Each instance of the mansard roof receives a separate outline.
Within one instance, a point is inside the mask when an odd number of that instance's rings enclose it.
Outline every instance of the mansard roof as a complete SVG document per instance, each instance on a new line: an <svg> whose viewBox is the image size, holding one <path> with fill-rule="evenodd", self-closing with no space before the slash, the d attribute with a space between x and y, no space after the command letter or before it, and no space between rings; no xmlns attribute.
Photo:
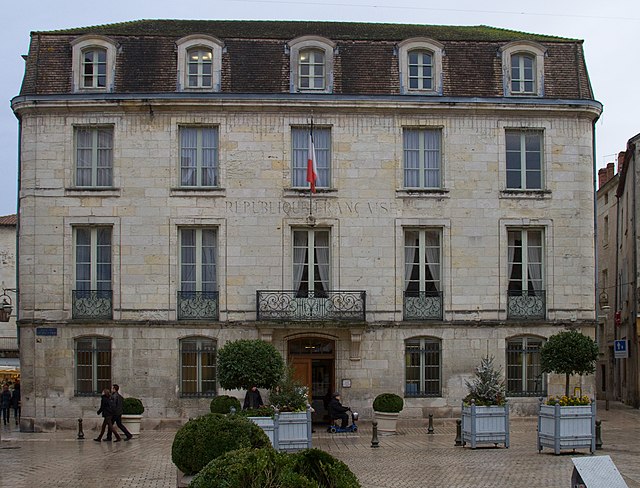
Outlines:
<svg viewBox="0 0 640 488"><path fill-rule="evenodd" d="M84 35L107 36L118 45L117 51L114 94L176 93L177 59L176 41L185 36L197 34L215 37L223 42L225 47L222 62L221 93L285 94L290 92L290 61L286 44L297 37L309 35L321 36L335 42L333 95L400 95L397 43L407 39L417 37L433 39L444 45L442 95L454 97L502 97L504 92L500 48L509 42L521 40L535 41L546 48L544 75L544 98L567 99L593 99L580 40L533 34L485 26L453 26L332 22L277 21L140 20L136 21L53 31L32 32L31 41L21 95L59 95L72 93L72 40Z"/></svg>

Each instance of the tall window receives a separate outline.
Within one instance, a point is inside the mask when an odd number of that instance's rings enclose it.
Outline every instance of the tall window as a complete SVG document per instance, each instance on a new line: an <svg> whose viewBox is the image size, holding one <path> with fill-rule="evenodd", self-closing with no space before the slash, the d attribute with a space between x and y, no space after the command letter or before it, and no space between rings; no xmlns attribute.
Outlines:
<svg viewBox="0 0 640 488"><path fill-rule="evenodd" d="M433 90L433 56L431 52L424 50L413 50L408 52L408 70L409 90Z"/></svg>
<svg viewBox="0 0 640 488"><path fill-rule="evenodd" d="M187 65L188 74L187 79L189 88L208 88L212 87L212 64L213 54L211 49L199 47L188 50L187 55Z"/></svg>
<svg viewBox="0 0 640 488"><path fill-rule="evenodd" d="M84 337L75 340L76 378L75 394L78 396L87 396L100 395L103 389L111 389L111 339L99 337Z"/></svg>
<svg viewBox="0 0 640 488"><path fill-rule="evenodd" d="M533 55L525 53L516 53L511 56L511 93L515 94L519 93L526 94L532 94L536 92L535 81L535 75L536 71L535 66L535 58Z"/></svg>
<svg viewBox="0 0 640 488"><path fill-rule="evenodd" d="M106 88L107 84L107 49L95 48L89 48L82 51L82 88Z"/></svg>
<svg viewBox="0 0 640 488"><path fill-rule="evenodd" d="M180 127L180 154L181 176L181 186L186 187L215 187L219 186L218 166L218 127Z"/></svg>
<svg viewBox="0 0 640 488"><path fill-rule="evenodd" d="M540 349L545 341L541 338L529 337L520 337L507 340L506 359L507 369L506 373L507 391L508 396L542 396L546 395L546 387L545 376L542 372L540 358Z"/></svg>
<svg viewBox="0 0 640 488"><path fill-rule="evenodd" d="M542 132L529 130L507 130L505 135L506 143L506 165L507 189L537 190L542 189L543 182L542 165L543 154L542 149Z"/></svg>
<svg viewBox="0 0 640 488"><path fill-rule="evenodd" d="M92 290L103 291L112 291L111 239L112 229L108 227L75 227L75 290L86 291Z"/></svg>
<svg viewBox="0 0 640 488"><path fill-rule="evenodd" d="M441 188L441 131L438 129L405 129L403 133L404 165L404 188Z"/></svg>
<svg viewBox="0 0 640 488"><path fill-rule="evenodd" d="M405 345L405 373L406 377L405 394L406 397L438 397L442 395L441 390L441 342L438 338L423 337L406 340Z"/></svg>
<svg viewBox="0 0 640 488"><path fill-rule="evenodd" d="M216 229L198 228L184 228L180 230L180 241L181 257L180 268L181 290L184 292L193 292L197 291L206 292L213 292L217 291L216 269L216 258L217 254L216 233Z"/></svg>
<svg viewBox="0 0 640 488"><path fill-rule="evenodd" d="M299 52L298 69L298 88L301 90L325 90L325 54L323 50L317 49L304 49Z"/></svg>
<svg viewBox="0 0 640 488"><path fill-rule="evenodd" d="M293 156L292 167L292 184L294 188L308 188L307 175L308 150L309 146L309 127L305 128L292 128L292 152ZM330 184L331 136L331 132L329 128L313 128L313 140L316 157L316 162L318 173L318 179L316 183L316 188L329 188Z"/></svg>
<svg viewBox="0 0 640 488"><path fill-rule="evenodd" d="M330 266L329 231L317 229L303 230L293 230L293 280L294 288L297 297L308 297L311 291L315 297L321 296L330 289L329 278Z"/></svg>
<svg viewBox="0 0 640 488"><path fill-rule="evenodd" d="M543 290L543 234L542 230L517 230L508 230L509 277L509 291L518 291L539 292Z"/></svg>
<svg viewBox="0 0 640 488"><path fill-rule="evenodd" d="M441 234L439 230L431 229L413 229L405 231L405 291L414 293L421 292L439 292L441 289L441 245L440 238Z"/></svg>
<svg viewBox="0 0 640 488"><path fill-rule="evenodd" d="M107 187L112 186L113 158L112 144L113 142L113 128L109 127L76 127L75 132L76 164L76 173L75 184L79 187Z"/></svg>
<svg viewBox="0 0 640 488"><path fill-rule="evenodd" d="M215 396L216 392L216 357L217 345L215 340L198 337L190 337L180 340L180 361L181 381L180 392L181 396L189 396L200 397Z"/></svg>

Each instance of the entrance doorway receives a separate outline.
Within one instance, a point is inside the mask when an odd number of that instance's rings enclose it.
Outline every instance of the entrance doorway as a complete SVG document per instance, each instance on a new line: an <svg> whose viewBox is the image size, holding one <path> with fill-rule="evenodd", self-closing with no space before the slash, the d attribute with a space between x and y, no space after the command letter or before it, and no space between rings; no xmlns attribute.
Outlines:
<svg viewBox="0 0 640 488"><path fill-rule="evenodd" d="M313 422L325 422L328 415L327 406L332 392L335 391L335 356L334 349L335 341L329 339L316 337L304 337L289 341L288 348L289 363L293 368L295 378L306 386L311 393L310 403L315 411L312 416Z"/></svg>

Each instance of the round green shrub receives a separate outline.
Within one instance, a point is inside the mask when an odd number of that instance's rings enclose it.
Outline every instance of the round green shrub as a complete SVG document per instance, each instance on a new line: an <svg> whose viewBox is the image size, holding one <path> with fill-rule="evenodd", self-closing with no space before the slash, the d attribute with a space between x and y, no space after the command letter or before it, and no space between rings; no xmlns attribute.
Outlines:
<svg viewBox="0 0 640 488"><path fill-rule="evenodd" d="M270 389L280 380L284 370L284 361L282 356L272 344L259 340L251 340L241 339L227 343L219 349L217 354L218 378L220 385L227 390L238 389L249 389L253 386Z"/></svg>
<svg viewBox="0 0 640 488"><path fill-rule="evenodd" d="M390 393L382 393L375 398L373 404L373 410L378 412L387 413L399 413L403 408L404 403L402 398L396 394Z"/></svg>
<svg viewBox="0 0 640 488"><path fill-rule="evenodd" d="M123 415L141 415L144 411L144 407L140 399L132 397L127 397L123 399Z"/></svg>
<svg viewBox="0 0 640 488"><path fill-rule="evenodd" d="M210 409L211 413L227 414L231 412L231 407L235 408L236 412L239 412L241 409L241 405L239 400L235 397L230 396L226 395L221 395L213 398L210 403Z"/></svg>
<svg viewBox="0 0 640 488"><path fill-rule="evenodd" d="M237 415L229 416L211 413L188 421L176 434L172 446L172 460L179 470L188 475L195 474L211 461L229 451L244 448L271 448L271 443L262 429L246 418Z"/></svg>
<svg viewBox="0 0 640 488"><path fill-rule="evenodd" d="M358 488L360 485L357 478L345 463L335 458L328 453L318 449L307 449L293 454L292 468L294 472L303 476L307 479L318 484L321 488Z"/></svg>

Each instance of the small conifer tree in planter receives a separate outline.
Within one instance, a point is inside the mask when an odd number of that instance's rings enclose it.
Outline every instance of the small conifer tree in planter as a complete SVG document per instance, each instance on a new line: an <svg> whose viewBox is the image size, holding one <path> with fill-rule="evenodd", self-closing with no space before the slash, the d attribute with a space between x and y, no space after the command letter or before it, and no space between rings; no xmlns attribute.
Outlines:
<svg viewBox="0 0 640 488"><path fill-rule="evenodd" d="M132 435L136 436L140 434L142 415L145 409L141 400L134 397L125 397L123 400L123 407L122 422Z"/></svg>
<svg viewBox="0 0 640 488"><path fill-rule="evenodd" d="M378 431L383 435L397 434L397 420L399 416L399 412L403 409L404 403L403 399L395 393L381 393L374 399L373 406L374 414L375 418L378 423Z"/></svg>
<svg viewBox="0 0 640 488"><path fill-rule="evenodd" d="M462 441L464 445L468 442L473 450L480 443L486 443L493 444L504 443L505 447L509 448L509 409L505 397L505 384L501 368L496 369L494 365L494 357L486 357L481 360L480 365L476 367L474 378L471 382L466 382L469 394L464 398L462 405Z"/></svg>

